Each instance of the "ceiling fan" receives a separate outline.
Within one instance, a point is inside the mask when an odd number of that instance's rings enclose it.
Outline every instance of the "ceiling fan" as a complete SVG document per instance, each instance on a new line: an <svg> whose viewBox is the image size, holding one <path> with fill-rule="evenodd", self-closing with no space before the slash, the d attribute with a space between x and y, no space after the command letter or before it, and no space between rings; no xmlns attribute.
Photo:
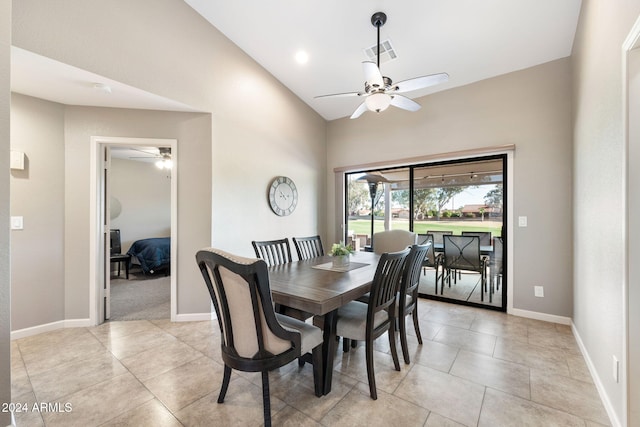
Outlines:
<svg viewBox="0 0 640 427"><path fill-rule="evenodd" d="M151 152L146 149L139 149L133 148L133 150L138 151L142 154L146 154L146 156L138 156L128 157L131 159L158 159L155 163L156 166L161 169L172 169L172 164L171 147L158 147L156 148L152 148ZM157 153L155 152L157 149Z"/></svg>
<svg viewBox="0 0 640 427"><path fill-rule="evenodd" d="M349 118L356 119L367 110L379 113L392 105L398 108L410 111L416 111L421 108L420 104L407 97L399 94L428 87L448 81L448 73L440 73L408 79L394 84L390 78L382 75L380 68L380 28L386 23L387 17L384 12L375 12L371 18L371 24L377 28L377 63L366 61L362 63L365 77L364 92L353 92L316 96L316 98L357 96L364 97L363 101Z"/></svg>

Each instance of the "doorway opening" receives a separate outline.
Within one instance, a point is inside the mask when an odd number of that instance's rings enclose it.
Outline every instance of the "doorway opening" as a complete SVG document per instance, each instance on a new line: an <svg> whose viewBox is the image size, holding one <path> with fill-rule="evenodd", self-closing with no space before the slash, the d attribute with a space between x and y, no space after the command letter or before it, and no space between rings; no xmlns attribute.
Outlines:
<svg viewBox="0 0 640 427"><path fill-rule="evenodd" d="M421 297L503 311L507 311L507 245L506 236L507 200L507 154L481 157L351 172L345 174L345 240L357 250L373 250L375 246L375 234L385 230L402 229L414 232L418 243L432 241L433 256L425 262L419 292ZM462 236L478 246L477 255L478 267L475 271L445 268L446 254L445 240L455 240L444 235Z"/></svg>
<svg viewBox="0 0 640 427"><path fill-rule="evenodd" d="M92 154L91 213L92 259L91 276L95 279L90 288L90 317L93 324L100 324L107 320L130 320L164 318L176 319L176 275L177 256L176 245L170 242L177 242L177 140L163 139L93 137L91 147Z"/></svg>

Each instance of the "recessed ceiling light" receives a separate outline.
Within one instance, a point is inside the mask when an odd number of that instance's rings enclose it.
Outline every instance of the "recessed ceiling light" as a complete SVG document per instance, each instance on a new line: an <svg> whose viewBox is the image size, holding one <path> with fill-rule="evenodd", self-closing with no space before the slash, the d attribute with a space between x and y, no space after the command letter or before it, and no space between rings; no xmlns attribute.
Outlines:
<svg viewBox="0 0 640 427"><path fill-rule="evenodd" d="M300 50L302 51L298 51L295 55L295 61L302 65L307 63L309 59L309 56L307 52Z"/></svg>

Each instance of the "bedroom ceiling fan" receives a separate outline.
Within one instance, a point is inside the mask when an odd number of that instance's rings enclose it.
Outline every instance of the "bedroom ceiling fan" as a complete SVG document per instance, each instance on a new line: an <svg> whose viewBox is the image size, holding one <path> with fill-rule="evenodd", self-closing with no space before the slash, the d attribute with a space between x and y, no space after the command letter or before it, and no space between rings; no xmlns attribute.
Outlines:
<svg viewBox="0 0 640 427"><path fill-rule="evenodd" d="M160 169L171 169L173 165L170 147L158 147L153 149L154 151L157 150L157 152L150 152L145 150L133 149L141 153L148 154L145 156L140 156L128 157L131 159L158 159L155 163L156 167Z"/></svg>
<svg viewBox="0 0 640 427"><path fill-rule="evenodd" d="M421 108L420 104L407 97L399 94L421 89L448 81L448 73L440 73L408 79L394 84L391 78L382 75L380 68L380 28L386 23L387 17L384 12L375 12L371 18L371 24L377 28L377 63L366 61L362 62L365 78L364 91L332 94L318 96L314 98L340 97L359 96L365 99L349 118L355 119L368 110L378 113L385 110L391 105L409 111L416 111Z"/></svg>

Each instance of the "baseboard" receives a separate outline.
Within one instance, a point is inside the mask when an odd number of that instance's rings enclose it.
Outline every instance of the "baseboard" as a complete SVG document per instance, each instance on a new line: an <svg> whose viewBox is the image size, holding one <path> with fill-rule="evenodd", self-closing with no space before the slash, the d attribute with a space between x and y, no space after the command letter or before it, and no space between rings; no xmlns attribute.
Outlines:
<svg viewBox="0 0 640 427"><path fill-rule="evenodd" d="M623 427L620 421L617 417L610 400L601 381L596 369L589 356L589 354L582 340L578 331L572 321L571 325L572 331L581 352L589 370L597 390L607 413L612 426L615 427Z"/></svg>
<svg viewBox="0 0 640 427"><path fill-rule="evenodd" d="M17 330L11 332L11 340L23 338L59 329L77 327L87 327L91 326L90 319L70 319L68 320L63 320Z"/></svg>
<svg viewBox="0 0 640 427"><path fill-rule="evenodd" d="M177 322L201 321L208 321L216 318L215 313L190 313L188 314L176 314L175 319L171 320Z"/></svg>
<svg viewBox="0 0 640 427"><path fill-rule="evenodd" d="M572 319L568 317L554 315L543 313L519 309L513 309L507 313L522 317L538 320L555 323L566 325L572 325Z"/></svg>

